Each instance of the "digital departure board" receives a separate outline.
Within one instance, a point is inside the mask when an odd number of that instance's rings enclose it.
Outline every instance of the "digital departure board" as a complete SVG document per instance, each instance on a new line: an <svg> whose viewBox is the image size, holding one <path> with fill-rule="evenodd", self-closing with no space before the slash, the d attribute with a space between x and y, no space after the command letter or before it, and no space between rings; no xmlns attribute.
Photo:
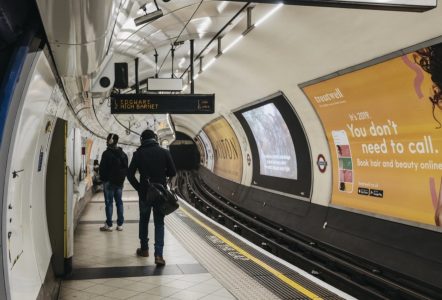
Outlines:
<svg viewBox="0 0 442 300"><path fill-rule="evenodd" d="M210 114L214 113L215 105L215 94L116 94L111 96L111 114L162 114L166 113L177 114Z"/></svg>

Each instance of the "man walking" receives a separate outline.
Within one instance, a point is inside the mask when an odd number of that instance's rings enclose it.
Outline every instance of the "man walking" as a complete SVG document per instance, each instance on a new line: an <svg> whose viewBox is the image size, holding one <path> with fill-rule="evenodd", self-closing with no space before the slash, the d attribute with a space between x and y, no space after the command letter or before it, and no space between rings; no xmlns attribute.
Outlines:
<svg viewBox="0 0 442 300"><path fill-rule="evenodd" d="M115 199L117 210L117 231L123 231L124 215L124 209L122 199L122 190L128 167L128 160L127 156L120 147L116 147L119 139L118 135L110 133L107 138L107 149L103 152L99 168L99 172L100 178L103 184L105 203L106 221L104 226L100 227L100 231L113 231L113 225L112 217L113 213L113 200Z"/></svg>
<svg viewBox="0 0 442 300"><path fill-rule="evenodd" d="M128 175L128 179L132 186L138 191L139 199L140 218L139 225L139 236L141 247L137 249L136 253L138 256L149 257L148 240L148 225L152 209L153 209L155 232L155 243L154 248L155 264L159 266L165 265L165 261L163 257L164 237L164 215L160 209L160 203L148 198L146 188L148 182L161 184L166 188L167 177L172 177L176 175L176 169L170 154L168 150L161 148L156 140L156 134L151 130L145 130L141 135L141 145L134 154L129 167ZM135 172L138 170L140 174L140 182L135 177Z"/></svg>

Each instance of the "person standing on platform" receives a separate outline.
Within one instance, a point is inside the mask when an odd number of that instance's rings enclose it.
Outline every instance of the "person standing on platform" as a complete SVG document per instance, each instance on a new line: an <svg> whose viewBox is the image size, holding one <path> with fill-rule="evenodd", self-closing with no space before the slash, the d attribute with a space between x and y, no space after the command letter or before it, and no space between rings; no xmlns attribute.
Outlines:
<svg viewBox="0 0 442 300"><path fill-rule="evenodd" d="M128 168L128 160L127 156L121 148L122 147L117 147L118 139L119 139L118 135L110 133L107 138L107 149L103 152L99 168L99 172L100 178L103 184L105 204L106 220L104 226L100 227L100 231L113 231L113 225L112 217L113 213L113 202L114 198L117 210L117 231L123 231L124 215L124 210L122 198L122 192L124 181L126 177Z"/></svg>
<svg viewBox="0 0 442 300"><path fill-rule="evenodd" d="M159 203L147 197L147 181L160 184L166 187L167 183L167 177L171 178L176 175L176 169L169 151L160 147L157 141L155 133L151 130L144 130L141 135L141 145L134 154L129 167L128 175L128 179L132 186L138 191L139 199L140 218L139 225L139 236L141 247L135 251L138 256L149 257L148 240L148 227L151 211L153 210L154 223L155 229L155 241L154 248L155 264L159 266L165 265L165 261L163 257L164 237L164 214L160 211ZM140 176L140 182L135 178L135 174L138 169Z"/></svg>

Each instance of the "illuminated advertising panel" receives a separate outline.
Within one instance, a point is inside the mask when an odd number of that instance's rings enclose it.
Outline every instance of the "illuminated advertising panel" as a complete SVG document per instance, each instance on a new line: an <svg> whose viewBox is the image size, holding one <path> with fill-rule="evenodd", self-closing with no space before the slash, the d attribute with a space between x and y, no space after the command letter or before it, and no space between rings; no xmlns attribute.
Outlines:
<svg viewBox="0 0 442 300"><path fill-rule="evenodd" d="M292 179L297 179L297 172L296 155L291 135L285 122L276 107L272 102L243 113L244 118L245 118L251 130L258 147L258 151L260 162L260 174L262 175L285 178Z"/></svg>
<svg viewBox="0 0 442 300"><path fill-rule="evenodd" d="M295 112L283 93L279 92L275 94L260 100L249 106L235 111L235 115L244 129L250 144L253 160L253 170L252 185L257 187L285 193L303 200L309 200L311 193L311 158L307 140L304 130Z"/></svg>
<svg viewBox="0 0 442 300"><path fill-rule="evenodd" d="M441 127L442 111L442 43L362 69L304 87L303 90L318 113L325 129L332 155L333 171L333 182L332 203L368 212L415 222L440 226L442 219L442 194L441 190L442 170L442 131Z"/></svg>
<svg viewBox="0 0 442 300"><path fill-rule="evenodd" d="M217 175L235 182L241 183L242 175L242 155L240 145L235 133L227 121L227 120L221 117L210 123L203 128L203 132L205 133L213 148L214 159L213 172Z"/></svg>

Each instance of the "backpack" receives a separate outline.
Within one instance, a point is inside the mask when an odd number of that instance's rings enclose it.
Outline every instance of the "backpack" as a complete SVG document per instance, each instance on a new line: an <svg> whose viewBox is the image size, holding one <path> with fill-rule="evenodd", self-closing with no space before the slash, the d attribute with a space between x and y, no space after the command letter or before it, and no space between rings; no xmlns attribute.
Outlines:
<svg viewBox="0 0 442 300"><path fill-rule="evenodd" d="M128 171L128 159L125 153L121 150L120 151L118 157L116 153L112 152L111 153L113 156L116 163L116 165L112 166L110 174L110 178L109 178L111 183L120 186L122 186L127 175Z"/></svg>

